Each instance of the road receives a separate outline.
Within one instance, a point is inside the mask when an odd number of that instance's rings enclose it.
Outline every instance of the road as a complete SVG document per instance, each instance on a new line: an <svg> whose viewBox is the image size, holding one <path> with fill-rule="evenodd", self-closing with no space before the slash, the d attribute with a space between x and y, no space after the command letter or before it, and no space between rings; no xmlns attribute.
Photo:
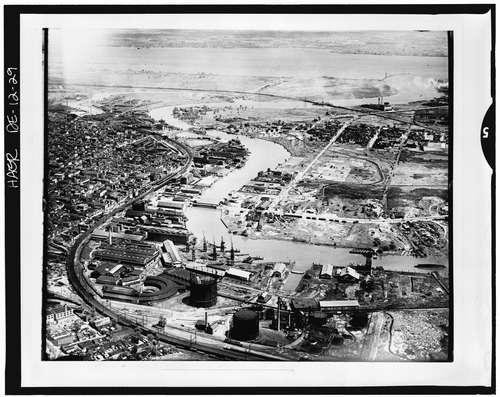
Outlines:
<svg viewBox="0 0 500 397"><path fill-rule="evenodd" d="M399 163L400 157L403 150L410 134L411 130L413 124L409 122L407 131L401 136L401 140L395 160L391 167L391 169L386 179L382 199L382 200L387 210L387 196L388 190L390 186L396 169Z"/></svg>
<svg viewBox="0 0 500 397"><path fill-rule="evenodd" d="M379 340L382 329L385 322L385 316L383 312L376 312L371 314L367 330L361 351L360 357L362 361L372 361L376 360L377 352L379 345Z"/></svg>

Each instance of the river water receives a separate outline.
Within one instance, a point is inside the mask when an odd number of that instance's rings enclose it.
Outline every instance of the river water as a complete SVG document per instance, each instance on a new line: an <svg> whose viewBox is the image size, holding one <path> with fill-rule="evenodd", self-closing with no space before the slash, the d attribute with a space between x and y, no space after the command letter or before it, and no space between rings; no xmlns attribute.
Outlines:
<svg viewBox="0 0 500 397"><path fill-rule="evenodd" d="M349 254L349 248L335 248L331 246L322 246L285 240L267 239L252 239L243 236L230 234L220 219L221 209L197 207L190 207L186 210L187 222L187 227L191 233L199 239L205 238L209 241L220 242L222 237L227 244L232 240L235 248L246 254L263 257L265 261L295 261L295 270L307 270L315 263L331 263L336 266L346 266L353 262L363 262L364 258L358 255ZM242 168L234 170L228 175L220 179L202 193L198 201L217 203L227 197L229 193L237 191L260 171L269 168L274 168L288 159L290 155L281 145L260 139L239 135L240 142L248 148L249 154L247 161ZM373 261L374 266L382 266L388 270L423 272L427 271L413 267L420 263L437 263L448 267L448 261L446 257L438 257L416 258L408 256L385 255ZM173 106L151 110L152 118L161 118L170 124L182 129L188 129L190 125L173 117L172 112ZM303 276L291 273L285 284L285 289L294 290ZM211 130L207 132L210 136L217 137L222 141L236 137L219 131Z"/></svg>

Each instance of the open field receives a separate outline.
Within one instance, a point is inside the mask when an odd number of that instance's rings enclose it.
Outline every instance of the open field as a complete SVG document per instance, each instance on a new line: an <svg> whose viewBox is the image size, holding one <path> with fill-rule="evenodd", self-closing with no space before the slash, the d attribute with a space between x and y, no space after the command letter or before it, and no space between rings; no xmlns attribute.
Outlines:
<svg viewBox="0 0 500 397"><path fill-rule="evenodd" d="M392 186L388 188L387 199L387 209L389 213L399 213L409 217L445 214L448 212L448 189L436 187L400 186Z"/></svg>
<svg viewBox="0 0 500 397"><path fill-rule="evenodd" d="M394 176L391 183L395 185L430 186L436 186L434 185L446 186L448 182L448 169L447 164L445 167L437 165L405 162L399 164L395 171Z"/></svg>

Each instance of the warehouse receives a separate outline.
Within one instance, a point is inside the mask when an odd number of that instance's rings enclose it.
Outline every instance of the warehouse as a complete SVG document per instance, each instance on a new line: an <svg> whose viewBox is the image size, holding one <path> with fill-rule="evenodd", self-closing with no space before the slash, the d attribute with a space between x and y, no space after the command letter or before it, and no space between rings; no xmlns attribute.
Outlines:
<svg viewBox="0 0 500 397"><path fill-rule="evenodd" d="M327 311L325 312L331 311L350 310L359 308L359 302L356 300L332 300L328 301L321 301L319 302L319 306L321 311Z"/></svg>
<svg viewBox="0 0 500 397"><path fill-rule="evenodd" d="M187 244L189 237L189 233L186 229L171 227L159 227L144 225L140 225L139 228L144 231L147 232L149 240L159 241L163 241L167 239L171 240L174 244Z"/></svg>
<svg viewBox="0 0 500 397"><path fill-rule="evenodd" d="M245 281L249 281L251 277L252 273L242 270L230 267L230 268L226 270L225 274L226 276L234 278Z"/></svg>
<svg viewBox="0 0 500 397"><path fill-rule="evenodd" d="M123 277L121 280L121 284L124 286L129 286L138 284L142 281L141 280L140 276L135 275L131 275L129 276Z"/></svg>
<svg viewBox="0 0 500 397"><path fill-rule="evenodd" d="M331 279L333 276L333 265L331 264L324 264L322 267L321 272L319 277L322 278Z"/></svg>
<svg viewBox="0 0 500 397"><path fill-rule="evenodd" d="M92 238L98 240L119 239L131 240L138 241L143 241L147 235L144 233L137 233L139 234L134 233L112 232L106 231L102 229L96 229L92 234Z"/></svg>
<svg viewBox="0 0 500 397"><path fill-rule="evenodd" d="M310 298L292 298L291 301L290 305L292 309L293 310L298 311L302 311L306 312L318 310L319 306L318 302L314 299Z"/></svg>
<svg viewBox="0 0 500 397"><path fill-rule="evenodd" d="M356 282L360 280L361 276L357 271L350 267L345 267L347 268L340 269L337 271L337 275L342 281L347 282Z"/></svg>
<svg viewBox="0 0 500 397"><path fill-rule="evenodd" d="M117 285L119 282L119 278L114 276L108 275L101 275L97 277L96 282L98 284L113 285Z"/></svg>
<svg viewBox="0 0 500 397"><path fill-rule="evenodd" d="M182 262L182 258L181 258L177 248L172 241L167 239L163 243L163 248L169 256L172 263L177 264Z"/></svg>
<svg viewBox="0 0 500 397"><path fill-rule="evenodd" d="M181 201L159 200L157 204L158 207L161 208L172 209L177 210L181 210L183 211L185 209L186 203Z"/></svg>
<svg viewBox="0 0 500 397"><path fill-rule="evenodd" d="M131 242L124 242L108 244L101 244L100 248L95 251L95 258L101 260L105 260L133 265L144 266L156 259L159 253L155 247L144 243L129 241Z"/></svg>
<svg viewBox="0 0 500 397"><path fill-rule="evenodd" d="M206 266L205 265L196 263L196 264L187 263L185 266L186 269L202 274L210 275L213 276L221 278L225 276L226 272Z"/></svg>
<svg viewBox="0 0 500 397"><path fill-rule="evenodd" d="M286 265L283 263L275 263L273 269L273 271L272 275L281 278L283 278L286 270Z"/></svg>

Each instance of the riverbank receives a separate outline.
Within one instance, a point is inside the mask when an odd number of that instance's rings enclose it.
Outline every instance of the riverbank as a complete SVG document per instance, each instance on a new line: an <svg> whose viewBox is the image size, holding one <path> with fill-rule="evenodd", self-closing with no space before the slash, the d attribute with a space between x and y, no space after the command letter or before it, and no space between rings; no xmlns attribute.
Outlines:
<svg viewBox="0 0 500 397"><path fill-rule="evenodd" d="M353 262L363 260L363 258L349 253L351 246L344 247L342 243L338 242L336 247L325 245L316 245L298 241L273 237L272 239L262 238L257 239L231 234L221 220L221 209L204 208L191 206L186 209L185 214L187 218L186 227L200 242L204 238L208 241L231 241L237 249L252 256L262 256L267 261L287 262L294 261L296 270L308 270L312 263L324 264L333 263L337 265L346 266ZM242 135L228 134L220 131L210 130L207 134L226 140L238 137L249 153L246 163L242 168L236 169L204 191L199 198L200 201L218 204L227 197L229 193L238 191L246 183L257 176L258 172L270 169L274 169L291 157L290 153L282 146L274 142ZM413 267L420 263L436 263L448 266L448 258L416 258L408 256L385 256L375 261L374 266L382 266L388 270L415 271L424 273L426 271Z"/></svg>

